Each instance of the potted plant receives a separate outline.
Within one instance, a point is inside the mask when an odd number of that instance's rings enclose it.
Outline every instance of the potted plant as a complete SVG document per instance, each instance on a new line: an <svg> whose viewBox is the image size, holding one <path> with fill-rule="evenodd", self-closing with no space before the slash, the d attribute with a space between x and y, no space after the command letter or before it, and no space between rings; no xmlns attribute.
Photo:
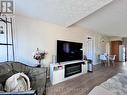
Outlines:
<svg viewBox="0 0 127 95"><path fill-rule="evenodd" d="M37 48L33 55L33 59L37 60L38 64L37 63L37 67L42 67L41 62L41 60L43 60L47 54L44 50L43 52L38 49L40 48Z"/></svg>

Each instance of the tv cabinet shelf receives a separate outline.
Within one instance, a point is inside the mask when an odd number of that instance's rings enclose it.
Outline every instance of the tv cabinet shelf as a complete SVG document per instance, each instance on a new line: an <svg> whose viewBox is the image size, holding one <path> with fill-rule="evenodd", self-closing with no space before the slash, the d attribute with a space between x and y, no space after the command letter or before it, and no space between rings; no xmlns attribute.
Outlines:
<svg viewBox="0 0 127 95"><path fill-rule="evenodd" d="M61 70L63 69L63 66L59 64L55 66L54 67L54 71Z"/></svg>
<svg viewBox="0 0 127 95"><path fill-rule="evenodd" d="M65 62L58 64L59 63L54 64L50 64L50 80L52 84L53 85L54 85L63 81L76 77L83 74L87 73L87 61L83 60L79 60L81 61L75 61ZM81 62L81 72L68 77L65 77L65 67L70 64L73 64L71 65L76 64L80 64Z"/></svg>

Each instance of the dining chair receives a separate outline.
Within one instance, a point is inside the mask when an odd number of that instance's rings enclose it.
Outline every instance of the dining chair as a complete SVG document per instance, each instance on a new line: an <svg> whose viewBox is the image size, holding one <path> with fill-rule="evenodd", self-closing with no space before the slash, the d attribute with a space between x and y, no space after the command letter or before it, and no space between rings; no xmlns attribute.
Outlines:
<svg viewBox="0 0 127 95"><path fill-rule="evenodd" d="M106 54L101 54L99 60L100 58L101 63L105 65L105 66L108 65L108 58Z"/></svg>
<svg viewBox="0 0 127 95"><path fill-rule="evenodd" d="M115 63L116 55L110 55L109 57L110 65L111 63L114 67L115 65Z"/></svg>

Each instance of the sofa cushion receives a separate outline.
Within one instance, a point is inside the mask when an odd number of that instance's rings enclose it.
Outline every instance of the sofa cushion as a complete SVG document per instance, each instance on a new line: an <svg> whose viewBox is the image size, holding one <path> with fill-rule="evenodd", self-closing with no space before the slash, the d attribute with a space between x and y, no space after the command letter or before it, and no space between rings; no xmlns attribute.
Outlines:
<svg viewBox="0 0 127 95"><path fill-rule="evenodd" d="M15 73L22 72L26 74L28 74L30 69L29 68L28 66L22 63L18 62L15 62L11 63L13 70Z"/></svg>
<svg viewBox="0 0 127 95"><path fill-rule="evenodd" d="M3 86L0 82L0 91L1 91L5 90L3 88Z"/></svg>
<svg viewBox="0 0 127 95"><path fill-rule="evenodd" d="M7 72L2 75L0 75L0 83L4 84L6 80L14 74L13 71L9 71L11 72Z"/></svg>
<svg viewBox="0 0 127 95"><path fill-rule="evenodd" d="M12 67L10 63L6 63L2 62L4 63L0 63L0 76L9 72L12 71Z"/></svg>

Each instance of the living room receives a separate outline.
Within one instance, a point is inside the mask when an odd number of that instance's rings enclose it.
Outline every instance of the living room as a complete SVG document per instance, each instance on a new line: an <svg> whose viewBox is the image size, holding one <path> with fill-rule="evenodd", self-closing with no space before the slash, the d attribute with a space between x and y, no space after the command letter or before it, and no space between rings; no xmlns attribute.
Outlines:
<svg viewBox="0 0 127 95"><path fill-rule="evenodd" d="M23 77L28 75L28 82L31 86L23 93L20 92L20 89L17 88L21 95L28 95L25 93L36 93L36 89L39 95L42 95L38 91L36 87L32 87L37 80L32 80L34 75L40 78L38 81L43 81L46 77L46 80L42 87L40 87L42 93L42 89L44 86L45 94L48 95L88 95L102 95L102 93L107 93L113 95L124 95L127 93L121 94L122 93L117 94L116 90L112 90L115 92L109 92L98 85L106 82L109 79L121 72L125 74L126 68L126 47L127 43L126 39L126 13L124 12L126 9L126 0L121 1L117 0L81 0L77 2L74 0L65 0L61 1L55 0L54 1L50 0L38 0L34 1L26 0L9 0L7 3L6 0L1 0L1 9L0 36L0 52L1 72L8 71L7 70L8 68L14 72L6 76L6 82L0 81L0 88L7 92L7 80L16 77L13 75L17 74ZM72 67L80 67L79 71L75 71L69 75L66 75L68 65ZM2 8L6 3L12 4L14 6L9 11ZM6 63L6 61L11 61L11 65L3 66L2 68L2 63ZM13 90L5 94L15 94L16 90L17 89ZM40 76L45 71L45 78ZM16 65L19 63L23 63L25 66ZM2 72L1 74L0 79L4 76ZM42 54L38 58L38 53ZM33 92L29 92L30 88L31 88ZM111 59L112 55L116 57ZM20 67L24 68L20 71ZM31 70L27 67L25 67L30 66ZM21 86L25 86L20 84L19 87ZM101 58L100 56L104 57L106 58ZM77 66L78 62L80 65ZM39 70L34 70L37 68ZM27 73L22 71L27 71ZM101 88L96 88L98 86ZM76 64L75 66L72 65ZM5 7L8 8L8 6Z"/></svg>

